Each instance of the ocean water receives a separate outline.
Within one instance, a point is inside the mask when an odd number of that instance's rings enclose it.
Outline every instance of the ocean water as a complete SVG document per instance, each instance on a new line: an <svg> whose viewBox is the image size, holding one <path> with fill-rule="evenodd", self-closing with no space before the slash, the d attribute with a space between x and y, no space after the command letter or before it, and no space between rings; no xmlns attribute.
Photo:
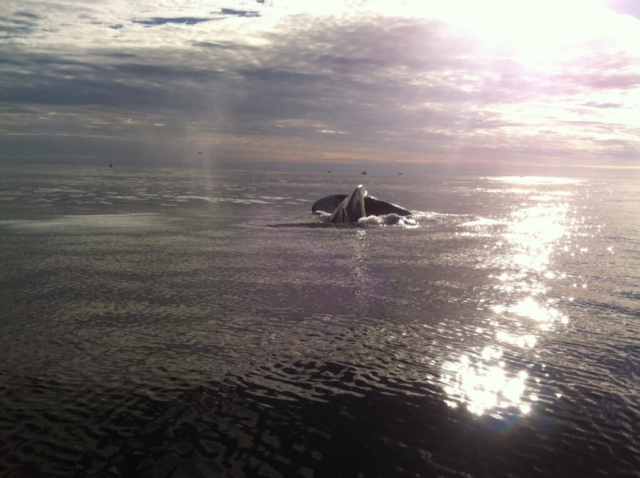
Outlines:
<svg viewBox="0 0 640 478"><path fill-rule="evenodd" d="M479 477L640 476L640 186L637 181L551 177L381 176L65 167L1 167L0 176L0 477L110 476L201 477L212 476L439 476ZM358 226L332 226L310 212L313 201L329 194L348 194L363 180L370 194L414 211L413 222L369 221Z"/></svg>

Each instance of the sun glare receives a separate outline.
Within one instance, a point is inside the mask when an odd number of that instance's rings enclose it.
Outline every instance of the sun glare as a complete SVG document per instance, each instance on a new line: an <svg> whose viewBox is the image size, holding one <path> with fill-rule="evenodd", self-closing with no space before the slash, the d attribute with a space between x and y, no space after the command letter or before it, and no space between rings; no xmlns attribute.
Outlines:
<svg viewBox="0 0 640 478"><path fill-rule="evenodd" d="M518 60L527 61L551 60L560 55L563 49L574 47L595 36L602 30L606 9L594 0L539 0L535 2L517 2L510 0L487 0L480 2L472 0L454 0L429 4L440 18L459 25L476 35L490 47L510 51Z"/></svg>

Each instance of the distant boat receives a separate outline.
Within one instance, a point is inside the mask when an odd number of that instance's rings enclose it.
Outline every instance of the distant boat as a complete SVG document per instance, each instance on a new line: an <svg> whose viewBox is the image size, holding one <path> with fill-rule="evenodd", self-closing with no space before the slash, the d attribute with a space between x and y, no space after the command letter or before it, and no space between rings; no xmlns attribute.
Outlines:
<svg viewBox="0 0 640 478"><path fill-rule="evenodd" d="M331 171L329 169L328 174L331 174Z"/></svg>
<svg viewBox="0 0 640 478"><path fill-rule="evenodd" d="M363 175L367 175L367 174L366 170L364 170L360 173Z"/></svg>
<svg viewBox="0 0 640 478"><path fill-rule="evenodd" d="M111 163L109 166L111 169L113 167Z"/></svg>
<svg viewBox="0 0 640 478"><path fill-rule="evenodd" d="M399 172L398 175L403 175L403 173L401 172Z"/></svg>

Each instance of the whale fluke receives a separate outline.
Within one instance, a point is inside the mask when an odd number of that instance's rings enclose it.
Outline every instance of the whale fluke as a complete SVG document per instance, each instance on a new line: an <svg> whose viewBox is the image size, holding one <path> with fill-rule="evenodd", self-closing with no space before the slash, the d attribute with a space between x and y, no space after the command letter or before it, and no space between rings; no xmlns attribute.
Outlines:
<svg viewBox="0 0 640 478"><path fill-rule="evenodd" d="M312 206L312 212L315 213L324 212L330 214L332 214L340 204L348 196L343 194L344 195L334 195L325 197L315 202Z"/></svg>
<svg viewBox="0 0 640 478"><path fill-rule="evenodd" d="M371 196L367 196L365 199L365 208L368 215L375 215L377 216L391 214L396 214L400 216L409 216L412 214L411 211L394 204L386 202Z"/></svg>
<svg viewBox="0 0 640 478"><path fill-rule="evenodd" d="M378 199L368 195L366 190L363 186L359 186L351 195L334 195L325 197L315 202L312 207L312 212L317 213L321 212L332 214L330 221L334 223L355 222L362 217L373 215L378 216L390 214L396 214L399 216L410 216L411 212L404 208ZM364 212L360 216L360 202L364 208Z"/></svg>
<svg viewBox="0 0 640 478"><path fill-rule="evenodd" d="M342 201L332 214L329 220L330 223L342 223L357 222L361 217L366 217L365 206L365 199L367 192L365 188L360 184L351 194Z"/></svg>

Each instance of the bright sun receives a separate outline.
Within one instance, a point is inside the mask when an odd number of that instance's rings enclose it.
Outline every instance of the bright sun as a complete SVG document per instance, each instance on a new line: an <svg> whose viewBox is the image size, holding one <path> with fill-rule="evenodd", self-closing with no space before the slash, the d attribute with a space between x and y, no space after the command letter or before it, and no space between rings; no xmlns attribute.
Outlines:
<svg viewBox="0 0 640 478"><path fill-rule="evenodd" d="M608 16L605 8L595 0L543 0L527 1L501 0L450 0L446 2L435 2L428 5L435 10L438 17L460 25L478 36L485 42L494 47L510 47L521 61L550 59L558 54L560 49L576 46L595 36L602 30L604 17Z"/></svg>
<svg viewBox="0 0 640 478"><path fill-rule="evenodd" d="M492 49L508 51L520 62L552 63L563 57L571 58L574 49L582 47L590 40L602 38L621 44L626 48L636 49L640 38L636 19L624 19L605 6L603 0L380 0L327 0L320 2L293 0L278 0L274 13L285 15L303 13L336 16L360 15L365 12L394 16L410 16L428 19L438 19L460 27L477 37L481 43Z"/></svg>
<svg viewBox="0 0 640 478"><path fill-rule="evenodd" d="M571 49L582 46L587 41L598 37L621 40L628 36L626 43L637 42L638 33L622 32L619 16L604 6L601 0L403 0L326 0L322 2L314 2L294 0L280 0L277 4L283 13L312 13L339 16L368 11L379 14L404 16L408 15L424 18L438 19L459 26L475 36L488 47L502 50L507 49L520 61L553 62L563 55L571 55ZM638 29L634 21L633 26L623 27L623 30Z"/></svg>

